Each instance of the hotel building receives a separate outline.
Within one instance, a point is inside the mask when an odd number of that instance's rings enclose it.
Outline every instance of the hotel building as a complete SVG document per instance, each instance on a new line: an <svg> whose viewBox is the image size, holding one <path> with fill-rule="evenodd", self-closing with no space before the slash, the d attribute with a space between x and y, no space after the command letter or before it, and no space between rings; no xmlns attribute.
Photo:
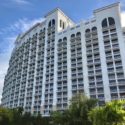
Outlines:
<svg viewBox="0 0 125 125"><path fill-rule="evenodd" d="M76 24L58 8L54 9L46 15L44 21L38 23L31 28L26 32L19 35L15 42L15 46L11 55L9 63L9 67L7 73L5 77L2 98L2 106L10 108L20 107L24 108L25 112L30 112L33 114L41 113L44 116L48 116L52 110L58 110L62 111L66 109L70 102L71 97L77 93L84 93L91 98L95 98L99 100L98 104L103 105L107 102L112 100L123 99L125 98L125 28L121 26L121 20L120 3L115 3L110 5L94 10L93 14L93 18L80 23Z"/></svg>

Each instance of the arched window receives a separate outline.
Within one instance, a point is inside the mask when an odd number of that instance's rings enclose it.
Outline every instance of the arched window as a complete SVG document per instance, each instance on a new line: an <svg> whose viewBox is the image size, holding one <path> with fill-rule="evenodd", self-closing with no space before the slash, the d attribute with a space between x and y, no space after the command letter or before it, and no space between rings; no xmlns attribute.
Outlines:
<svg viewBox="0 0 125 125"><path fill-rule="evenodd" d="M71 38L74 38L75 36L75 34L73 34L72 33Z"/></svg>
<svg viewBox="0 0 125 125"><path fill-rule="evenodd" d="M85 32L86 33L90 33L90 29L86 29Z"/></svg>
<svg viewBox="0 0 125 125"><path fill-rule="evenodd" d="M63 30L65 27L65 23L63 21Z"/></svg>
<svg viewBox="0 0 125 125"><path fill-rule="evenodd" d="M62 42L62 39L59 39L58 41L59 43Z"/></svg>
<svg viewBox="0 0 125 125"><path fill-rule="evenodd" d="M82 35L80 34L82 33L78 32L77 31L76 36L80 36L79 37Z"/></svg>
<svg viewBox="0 0 125 125"><path fill-rule="evenodd" d="M60 20L60 27L62 27L62 20Z"/></svg>
<svg viewBox="0 0 125 125"><path fill-rule="evenodd" d="M75 34L72 34L71 37L70 41L71 39L72 43L75 39Z"/></svg>
<svg viewBox="0 0 125 125"><path fill-rule="evenodd" d="M48 25L48 27L51 27L51 20Z"/></svg>
<svg viewBox="0 0 125 125"><path fill-rule="evenodd" d="M95 27L92 27L92 32L93 32L97 31L97 27L93 26Z"/></svg>
<svg viewBox="0 0 125 125"><path fill-rule="evenodd" d="M63 41L67 41L67 38L65 37L64 36Z"/></svg>
<svg viewBox="0 0 125 125"><path fill-rule="evenodd" d="M107 27L108 26L106 17L102 22L102 27Z"/></svg>
<svg viewBox="0 0 125 125"><path fill-rule="evenodd" d="M42 29L39 31L42 32Z"/></svg>
<svg viewBox="0 0 125 125"><path fill-rule="evenodd" d="M42 30L45 31L45 28Z"/></svg>
<svg viewBox="0 0 125 125"><path fill-rule="evenodd" d="M111 25L115 25L115 21L114 18L110 17L108 18L109 26Z"/></svg>
<svg viewBox="0 0 125 125"><path fill-rule="evenodd" d="M52 20L52 25L55 25L55 19Z"/></svg>

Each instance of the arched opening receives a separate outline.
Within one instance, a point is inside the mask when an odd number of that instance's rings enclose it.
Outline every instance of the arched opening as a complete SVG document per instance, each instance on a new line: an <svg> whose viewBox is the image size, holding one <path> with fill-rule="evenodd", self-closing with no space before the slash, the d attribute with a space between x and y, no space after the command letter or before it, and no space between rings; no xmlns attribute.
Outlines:
<svg viewBox="0 0 125 125"><path fill-rule="evenodd" d="M40 32L41 34L43 30L41 28Z"/></svg>
<svg viewBox="0 0 125 125"><path fill-rule="evenodd" d="M81 36L81 32L77 32L76 35L76 36L80 37Z"/></svg>
<svg viewBox="0 0 125 125"><path fill-rule="evenodd" d="M97 31L97 27L93 26L95 27L92 27L92 32L96 32Z"/></svg>
<svg viewBox="0 0 125 125"><path fill-rule="evenodd" d="M110 17L108 18L109 26L114 25L115 25L115 22L114 18Z"/></svg>
<svg viewBox="0 0 125 125"><path fill-rule="evenodd" d="M75 38L75 34L73 34L72 33L71 38Z"/></svg>
<svg viewBox="0 0 125 125"><path fill-rule="evenodd" d="M62 27L62 20L60 20L60 27Z"/></svg>
<svg viewBox="0 0 125 125"><path fill-rule="evenodd" d="M65 27L65 23L63 21L63 30Z"/></svg>
<svg viewBox="0 0 125 125"><path fill-rule="evenodd" d="M59 43L62 42L62 39L59 39L58 41Z"/></svg>
<svg viewBox="0 0 125 125"><path fill-rule="evenodd" d="M55 19L52 20L52 25L55 25Z"/></svg>
<svg viewBox="0 0 125 125"><path fill-rule="evenodd" d="M45 31L45 28L42 30Z"/></svg>
<svg viewBox="0 0 125 125"><path fill-rule="evenodd" d="M85 32L86 33L90 33L90 29L86 29Z"/></svg>
<svg viewBox="0 0 125 125"><path fill-rule="evenodd" d="M71 38L72 43L75 39L75 34L72 34L71 37Z"/></svg>
<svg viewBox="0 0 125 125"><path fill-rule="evenodd" d="M107 27L108 26L106 17L102 22L102 27Z"/></svg>
<svg viewBox="0 0 125 125"><path fill-rule="evenodd" d="M49 27L51 27L51 21L49 21L48 26Z"/></svg>
<svg viewBox="0 0 125 125"><path fill-rule="evenodd" d="M67 38L65 37L64 36L63 41L67 41Z"/></svg>

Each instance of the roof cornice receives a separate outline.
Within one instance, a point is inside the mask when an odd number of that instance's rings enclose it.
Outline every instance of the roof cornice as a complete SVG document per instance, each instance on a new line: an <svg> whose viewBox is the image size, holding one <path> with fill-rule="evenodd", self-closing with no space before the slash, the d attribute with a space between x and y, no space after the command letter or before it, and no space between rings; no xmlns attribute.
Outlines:
<svg viewBox="0 0 125 125"><path fill-rule="evenodd" d="M118 3L114 3L104 7L102 7L93 11L95 13L105 10L110 8L115 7L120 5L120 2L116 2Z"/></svg>

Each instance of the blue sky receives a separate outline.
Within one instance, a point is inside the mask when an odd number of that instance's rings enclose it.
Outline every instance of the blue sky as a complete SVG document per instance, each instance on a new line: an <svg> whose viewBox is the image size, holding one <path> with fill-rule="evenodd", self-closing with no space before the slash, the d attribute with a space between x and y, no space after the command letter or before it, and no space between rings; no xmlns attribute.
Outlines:
<svg viewBox="0 0 125 125"><path fill-rule="evenodd" d="M125 16L125 0L0 0L0 47L0 99L1 97L2 88L3 84L3 80L6 73L6 71L8 67L8 63L12 49L14 45L14 41L18 33L24 32L30 27L37 22L42 21L45 14L53 9L57 7L61 8L71 19L77 23L78 22L81 20L89 19L92 15L93 10L106 5L116 2L121 2L121 8Z"/></svg>

